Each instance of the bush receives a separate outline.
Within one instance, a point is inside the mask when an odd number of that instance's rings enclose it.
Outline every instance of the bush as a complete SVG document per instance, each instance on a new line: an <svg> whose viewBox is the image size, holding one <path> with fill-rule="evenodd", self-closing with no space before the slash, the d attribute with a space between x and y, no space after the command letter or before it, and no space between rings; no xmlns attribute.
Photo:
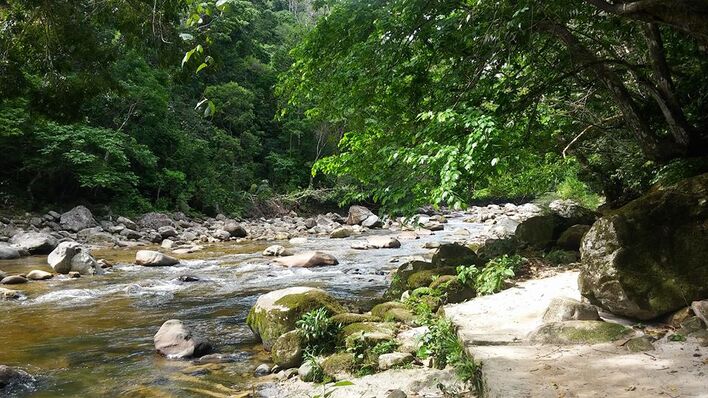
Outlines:
<svg viewBox="0 0 708 398"><path fill-rule="evenodd" d="M515 272L519 269L525 260L524 258L518 255L508 256L510 255L504 255L490 260L481 271L475 266L457 266L457 279L463 284L473 288L481 295L490 294L500 291L505 280L515 276Z"/></svg>
<svg viewBox="0 0 708 398"><path fill-rule="evenodd" d="M306 342L307 346L305 351L313 355L320 355L334 351L336 338L337 334L341 328L341 324L332 322L327 309L322 307L303 314L296 324L297 329Z"/></svg>

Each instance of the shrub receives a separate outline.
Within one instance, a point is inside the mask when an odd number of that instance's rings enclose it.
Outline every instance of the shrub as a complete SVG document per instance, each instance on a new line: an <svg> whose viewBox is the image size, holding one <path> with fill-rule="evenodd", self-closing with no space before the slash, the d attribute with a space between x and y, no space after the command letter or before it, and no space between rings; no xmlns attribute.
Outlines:
<svg viewBox="0 0 708 398"><path fill-rule="evenodd" d="M306 351L314 355L320 355L324 353L333 351L335 347L336 336L342 324L332 322L327 309L322 307L303 314L296 324L297 329L306 342L307 346Z"/></svg>

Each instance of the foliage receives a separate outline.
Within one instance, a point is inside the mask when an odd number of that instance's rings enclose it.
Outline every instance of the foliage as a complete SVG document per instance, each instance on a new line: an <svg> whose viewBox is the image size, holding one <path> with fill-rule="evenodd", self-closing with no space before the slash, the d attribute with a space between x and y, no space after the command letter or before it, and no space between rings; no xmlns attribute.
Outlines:
<svg viewBox="0 0 708 398"><path fill-rule="evenodd" d="M311 397L313 398L327 398L331 396L338 388L343 387L354 385L354 383L347 381L340 381L330 384L326 383L322 383L322 390L323 390L322 394L318 394Z"/></svg>
<svg viewBox="0 0 708 398"><path fill-rule="evenodd" d="M337 334L341 328L341 324L332 321L326 308L322 307L310 311L302 315L300 319L295 323L298 331L304 339L307 345L306 350L315 355L320 355L334 350L336 338Z"/></svg>
<svg viewBox="0 0 708 398"><path fill-rule="evenodd" d="M505 280L514 277L516 272L521 266L526 259L518 255L508 256L510 255L504 255L488 261L484 268L480 270L475 266L458 266L456 270L458 280L463 284L473 288L481 295L492 294L501 290Z"/></svg>
<svg viewBox="0 0 708 398"><path fill-rule="evenodd" d="M437 318L428 323L428 331L423 337L421 347L416 355L421 358L431 358L434 367L441 369L449 364L454 367L461 379L471 382L477 385L479 377L479 368L475 362L467 355L457 337L454 326L451 321L445 318Z"/></svg>
<svg viewBox="0 0 708 398"><path fill-rule="evenodd" d="M601 190L611 203L623 202L643 192L658 169L673 159L706 154L707 59L703 56L705 24L691 24L689 16L670 14L684 5L651 8L648 14L621 13L612 5L599 9L594 2L532 1L471 2L408 0L394 0L371 3L346 0L335 3L330 11L292 52L295 62L279 83L279 91L288 102L285 112L305 110L308 117L342 125L345 133L339 145L341 153L318 161L313 171L355 180L387 209L412 211L422 203L460 207L472 198L507 197L527 198L557 190L566 197L585 190L575 182L580 178L594 191ZM569 169L568 162L580 165Z"/></svg>

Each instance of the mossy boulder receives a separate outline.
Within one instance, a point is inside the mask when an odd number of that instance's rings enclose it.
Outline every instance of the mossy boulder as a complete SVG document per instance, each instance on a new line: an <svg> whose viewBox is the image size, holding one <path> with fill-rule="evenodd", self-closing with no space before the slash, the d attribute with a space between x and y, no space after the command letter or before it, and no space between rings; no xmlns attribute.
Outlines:
<svg viewBox="0 0 708 398"><path fill-rule="evenodd" d="M509 237L495 239L493 238L485 240L486 241L475 250L482 263L486 264L486 262L496 257L515 254L518 250L520 244L514 235Z"/></svg>
<svg viewBox="0 0 708 398"><path fill-rule="evenodd" d="M619 324L600 321L564 321L562 322L552 322L544 324L534 332L531 337L531 341L535 343L544 344L574 345L583 344L594 344L611 342L632 335L633 331L632 329Z"/></svg>
<svg viewBox="0 0 708 398"><path fill-rule="evenodd" d="M480 260L475 252L470 247L455 243L443 243L435 251L432 258L432 263L436 268L449 266L454 267L461 265L481 265Z"/></svg>
<svg viewBox="0 0 708 398"><path fill-rule="evenodd" d="M585 236L581 246L582 263L580 272L579 285L582 294L592 303L619 315L645 320L652 319L685 306L693 300L698 300L708 297L708 233L705 222L708 217L708 173L690 178L663 189L654 191L599 219Z"/></svg>
<svg viewBox="0 0 708 398"><path fill-rule="evenodd" d="M342 313L333 316L330 318L333 323L338 324L345 326L355 323L366 322L376 322L382 320L374 315L351 313Z"/></svg>
<svg viewBox="0 0 708 398"><path fill-rule="evenodd" d="M389 310L398 308L399 309L407 309L406 305L400 302L392 301L382 303L375 306L371 309L371 314L376 317L384 319L385 315Z"/></svg>
<svg viewBox="0 0 708 398"><path fill-rule="evenodd" d="M472 298L476 297L476 293L475 289L461 283L455 275L443 275L432 281L429 287L439 292L446 303L459 303Z"/></svg>
<svg viewBox="0 0 708 398"><path fill-rule="evenodd" d="M324 359L320 365L325 375L335 380L340 380L348 378L356 369L356 359L353 353L342 352L340 353L336 353Z"/></svg>
<svg viewBox="0 0 708 398"><path fill-rule="evenodd" d="M297 367L302 363L303 355L303 349L305 345L305 342L298 330L293 330L279 336L271 348L271 358L273 363L284 369Z"/></svg>
<svg viewBox="0 0 708 398"><path fill-rule="evenodd" d="M249 313L246 321L256 337L262 342L265 349L269 351L278 337L285 333L295 329L295 324L304 313L318 308L323 307L332 315L345 312L343 307L333 298L323 290L309 287L292 287L271 292L259 297Z"/></svg>
<svg viewBox="0 0 708 398"><path fill-rule="evenodd" d="M347 348L351 348L357 345L363 344L370 347L374 347L377 343L390 340L394 338L396 333L396 328L394 324L386 322L363 322L349 325L345 327L340 331L339 336L340 341L343 341Z"/></svg>
<svg viewBox="0 0 708 398"><path fill-rule="evenodd" d="M404 263L392 274L392 278L390 286L384 294L384 298L391 299L398 299L404 291L408 290L408 280L411 275L418 272L432 269L436 267L430 262L413 260Z"/></svg>
<svg viewBox="0 0 708 398"><path fill-rule="evenodd" d="M457 275L456 268L451 266L447 266L428 270L420 271L413 274L409 277L406 284L407 290L411 290L416 289L422 287L427 287L437 278L443 275Z"/></svg>
<svg viewBox="0 0 708 398"><path fill-rule="evenodd" d="M519 224L516 229L515 234L516 238L522 243L535 248L542 248L549 247L555 240L554 232L560 223L559 217L553 214L547 214L530 217Z"/></svg>

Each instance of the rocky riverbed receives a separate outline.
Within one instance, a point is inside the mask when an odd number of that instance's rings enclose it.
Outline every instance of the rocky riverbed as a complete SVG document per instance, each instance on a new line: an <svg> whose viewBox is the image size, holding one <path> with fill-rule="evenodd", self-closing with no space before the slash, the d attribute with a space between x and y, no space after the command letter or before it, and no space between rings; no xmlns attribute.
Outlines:
<svg viewBox="0 0 708 398"><path fill-rule="evenodd" d="M597 225L643 222L637 216L623 220L621 211L590 228L598 216L568 201L556 201L543 208L533 204L474 207L467 211L420 215L414 219L382 219L362 207L352 207L346 216L331 213L305 219L294 214L273 219L245 220L214 219L190 220L179 214L148 214L134 222L123 217L97 219L81 206L66 212L15 220L3 219L0 271L2 278L0 365L0 388L4 394L43 397L66 396L178 396L309 396L322 393L317 386L297 380L297 371L280 368L267 377L253 377L272 373L271 345L278 336L267 337L247 314L270 293L280 289L303 287L322 289L349 313L366 312L383 299L394 300L454 280L450 273L458 264L484 264L486 259L522 249L540 257L527 261L521 276L534 279L549 265L577 267L578 249L597 262L598 255L626 244L620 239L599 234ZM424 366L412 356L413 368L392 370L354 380L355 385L337 392L332 396L444 396L452 391L471 395L470 386L460 382L449 368L438 370ZM651 310L672 317L659 336L648 335L644 340L659 338L704 343L706 303L696 300L688 310L672 302ZM601 307L626 302L626 296L605 294L604 288L588 282L580 287ZM401 333L416 323L389 311L397 306L391 303L381 314ZM170 345L174 335L186 341L206 341L213 355L175 360L175 356L200 356L208 346ZM607 328L606 323L563 310L558 317L566 320ZM633 306L639 319L648 311L635 295ZM621 257L609 257L613 267L626 267ZM703 295L699 282L687 304ZM581 269L580 280L588 280L594 269ZM453 302L469 300L474 293L457 295ZM643 331L623 329L620 337ZM602 300L595 300L594 291L603 292ZM682 271L666 267L663 274ZM551 341L530 339L535 345ZM686 315L670 314L677 309ZM462 246L445 246L456 241ZM665 249L648 247L648 251Z"/></svg>

